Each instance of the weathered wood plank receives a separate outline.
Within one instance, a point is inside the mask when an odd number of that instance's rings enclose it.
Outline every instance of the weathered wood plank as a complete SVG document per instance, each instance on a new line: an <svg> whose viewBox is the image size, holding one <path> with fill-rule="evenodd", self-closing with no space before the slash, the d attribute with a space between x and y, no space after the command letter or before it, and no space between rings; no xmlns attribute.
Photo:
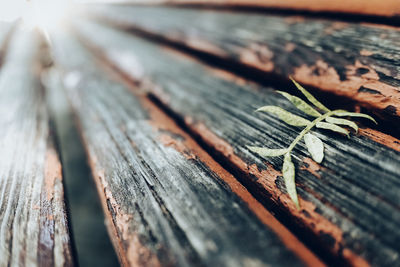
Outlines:
<svg viewBox="0 0 400 267"><path fill-rule="evenodd" d="M111 23L127 29L136 29L160 36L166 39L215 56L251 67L266 73L277 75L285 79L291 76L306 85L319 88L327 92L347 97L366 107L375 109L388 116L400 118L400 32L399 28L351 23L343 23L298 17L282 17L233 12L173 8L131 7L106 6L96 9L92 7L91 11L104 18Z"/></svg>
<svg viewBox="0 0 400 267"><path fill-rule="evenodd" d="M250 7L261 8L293 10L317 12L347 13L354 14L379 16L397 18L400 16L400 8L397 0L386 0L382 1L378 0L370 0L366 1L360 0L336 0L332 1L326 0L249 0L130 0L128 4L146 4L144 5L155 4L177 5L184 6L196 6L229 7ZM127 2L121 2L121 4L127 4Z"/></svg>
<svg viewBox="0 0 400 267"><path fill-rule="evenodd" d="M41 40L37 33L18 30L12 38L0 75L0 141L1 154L0 169L0 266L72 266L72 261L70 241L64 203L61 166L57 152L52 141L52 134L49 128L46 106L43 89L40 83L39 49Z"/></svg>
<svg viewBox="0 0 400 267"><path fill-rule="evenodd" d="M237 172L242 181L259 199L272 208L277 216L291 227L306 242L314 242L314 249L326 249L334 255L355 266L366 264L365 260L375 266L388 266L395 265L399 262L400 218L400 143L398 139L364 127L360 131L359 135L352 135L350 139L320 130L315 133L325 144L325 158L321 166L310 159L304 144L299 145L294 152L295 163L298 167L296 181L301 201L301 212L297 210L292 202L286 194L280 171L283 159L277 158L264 159L246 150L245 145L265 146L271 148L286 148L299 132L297 128L288 126L275 118L254 112L255 109L264 105L277 105L302 116L290 103L271 88L266 88L253 84L226 72L208 67L174 50L159 46L122 32L102 26L89 23L78 23L76 30L84 41L131 80L137 82L154 97L169 109L171 113L207 146L209 150L225 164Z"/></svg>
<svg viewBox="0 0 400 267"><path fill-rule="evenodd" d="M147 99L139 95L134 96L127 87L107 75L97 64L86 50L69 36L53 35L54 54L57 68L64 70L63 80L76 116L105 212L108 218L114 244L123 265L142 266L204 266L265 266L269 265L294 266L306 264L320 266L321 262L265 209L250 194L236 179L221 167L169 118Z"/></svg>
<svg viewBox="0 0 400 267"><path fill-rule="evenodd" d="M15 24L11 23L3 22L0 21L0 66L2 65L6 49L7 49L8 41L10 36L12 32L13 27L15 27Z"/></svg>

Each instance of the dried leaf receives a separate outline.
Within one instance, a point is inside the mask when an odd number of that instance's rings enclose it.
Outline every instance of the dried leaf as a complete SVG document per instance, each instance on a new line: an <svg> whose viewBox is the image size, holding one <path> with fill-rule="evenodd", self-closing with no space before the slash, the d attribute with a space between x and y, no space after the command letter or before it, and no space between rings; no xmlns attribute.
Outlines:
<svg viewBox="0 0 400 267"><path fill-rule="evenodd" d="M247 147L249 150L258 154L261 156L266 157L273 157L280 156L284 155L287 151L287 149L271 149L263 147L261 147L247 146Z"/></svg>
<svg viewBox="0 0 400 267"><path fill-rule="evenodd" d="M279 93L289 100L292 104L296 106L296 108L297 108L307 114L314 117L318 117L322 115L312 107L310 105L300 98L296 96L291 95L285 92L280 91L276 91Z"/></svg>
<svg viewBox="0 0 400 267"><path fill-rule="evenodd" d="M350 112L343 110L337 110L331 111L327 108L298 83L291 78L294 84L313 105L319 109L318 111L306 102L300 98L289 94L285 92L277 91L286 98L300 110L307 114L316 118L312 122L302 117L293 114L277 106L263 106L256 111L261 111L271 113L277 116L286 123L293 126L306 126L292 142L287 149L272 149L260 147L247 146L249 150L265 157L271 157L284 155L284 160L282 170L287 192L298 209L300 208L296 190L295 179L295 169L291 159L291 150L304 138L305 143L311 156L316 162L321 163L324 157L324 147L323 143L320 139L308 132L314 127L325 129L344 134L349 137L349 131L337 125L343 125L351 127L357 132L359 127L353 122L349 120L329 116L346 117L344 116L366 118L376 122L372 117L366 114ZM323 116L319 111L323 111Z"/></svg>
<svg viewBox="0 0 400 267"><path fill-rule="evenodd" d="M286 123L293 126L305 126L309 125L310 121L299 116L293 114L279 107L275 106L265 106L258 109L256 110L259 111L271 113L277 116Z"/></svg>
<svg viewBox="0 0 400 267"><path fill-rule="evenodd" d="M291 160L291 156L290 153L286 153L284 159L283 167L282 171L285 182L286 189L290 197L295 204L298 209L300 208L296 190L295 181L295 169L294 165Z"/></svg>
<svg viewBox="0 0 400 267"><path fill-rule="evenodd" d="M324 155L324 147L323 143L319 138L314 135L310 133L306 133L304 137L304 140L308 150L310 152L312 159L318 163L321 163L323 159Z"/></svg>
<svg viewBox="0 0 400 267"><path fill-rule="evenodd" d="M327 112L331 111L321 103L312 95L304 88L298 83L294 80L295 79L290 78L297 88L297 89L301 91L306 98L314 105L318 108L326 112Z"/></svg>
<svg viewBox="0 0 400 267"><path fill-rule="evenodd" d="M343 125L348 126L354 129L356 133L357 131L358 133L358 128L357 124L349 120L337 118L331 117L327 117L325 120L330 123L338 125Z"/></svg>
<svg viewBox="0 0 400 267"><path fill-rule="evenodd" d="M349 112L344 110L342 111L338 111L333 115L341 117L347 116L352 117L360 117L365 118L371 120L376 124L377 124L376 120L372 117L366 114L361 113Z"/></svg>
<svg viewBox="0 0 400 267"><path fill-rule="evenodd" d="M344 134L349 137L349 132L345 129L341 127L331 123L323 122L318 122L316 125L317 128L327 129L330 130L340 133Z"/></svg>

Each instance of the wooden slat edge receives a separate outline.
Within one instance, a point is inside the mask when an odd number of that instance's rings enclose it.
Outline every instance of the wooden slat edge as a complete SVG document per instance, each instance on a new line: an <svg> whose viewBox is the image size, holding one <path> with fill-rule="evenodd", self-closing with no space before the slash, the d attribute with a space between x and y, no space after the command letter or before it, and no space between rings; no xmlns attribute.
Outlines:
<svg viewBox="0 0 400 267"><path fill-rule="evenodd" d="M301 1L293 0L261 0L259 1L253 0L174 0L131 0L127 1L114 2L113 4L117 4L126 5L130 4L145 5L163 5L194 6L200 6L222 7L226 8L233 7L248 7L259 8L278 9L304 11L315 12L343 13L347 14L389 17L398 17L400 14L400 8L396 0L388 0L384 1L374 0L367 1L357 0L351 0L347 1L343 0L338 1L318 0L299 0Z"/></svg>

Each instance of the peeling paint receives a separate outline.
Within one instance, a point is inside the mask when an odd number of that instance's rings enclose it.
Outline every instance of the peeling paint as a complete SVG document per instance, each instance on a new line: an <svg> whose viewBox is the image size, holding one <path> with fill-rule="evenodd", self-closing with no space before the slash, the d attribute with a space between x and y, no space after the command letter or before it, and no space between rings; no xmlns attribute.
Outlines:
<svg viewBox="0 0 400 267"><path fill-rule="evenodd" d="M348 23L340 22L333 22L328 27L324 29L324 33L327 35L329 35L336 31L347 28L349 25Z"/></svg>
<svg viewBox="0 0 400 267"><path fill-rule="evenodd" d="M199 50L223 57L228 57L228 54L223 50L219 47L203 39L197 38L188 38L190 39L186 39L185 42L188 46Z"/></svg>
<svg viewBox="0 0 400 267"><path fill-rule="evenodd" d="M359 130L359 134L368 138L376 142L386 146L392 149L400 152L400 140L396 138L373 129L367 128L364 129L360 128Z"/></svg>
<svg viewBox="0 0 400 267"><path fill-rule="evenodd" d="M371 265L366 261L366 260L359 256L354 254L353 252L348 249L344 249L342 253L344 257L345 258L350 262L351 262L353 266L362 267L367 267Z"/></svg>
<svg viewBox="0 0 400 267"><path fill-rule="evenodd" d="M305 84L320 88L327 91L359 101L364 106L382 110L391 105L398 108L400 105L400 92L398 88L391 86L380 81L379 77L375 70L368 66L364 65L357 60L354 65L346 66L346 80L342 81L335 69L322 60L318 60L315 65L311 66L303 65L295 70L293 76L295 79ZM359 87L362 87L380 92L380 94L372 94L365 92L358 92ZM369 70L368 72L360 76L356 75L358 68L364 68ZM400 116L400 110L396 110L396 115ZM318 76L314 74L318 72Z"/></svg>
<svg viewBox="0 0 400 267"><path fill-rule="evenodd" d="M288 52L293 52L296 47L297 46L293 43L289 42L290 43L286 43L285 47L285 51Z"/></svg>
<svg viewBox="0 0 400 267"><path fill-rule="evenodd" d="M321 176L319 172L320 171L322 167L316 162L310 158L308 157L307 157L303 159L303 163L305 163L300 167L302 170L306 170L312 174L316 177L320 179L321 179Z"/></svg>
<svg viewBox="0 0 400 267"><path fill-rule="evenodd" d="M272 60L274 56L273 52L265 45L262 45L254 43L249 46L251 47L245 49L241 49L239 52L240 61L245 64L253 66L255 66L260 69L267 72L271 72L274 68L274 64Z"/></svg>
<svg viewBox="0 0 400 267"><path fill-rule="evenodd" d="M44 189L46 193L47 199L49 201L53 198L54 194L54 188L55 180L57 179L61 180L62 178L62 171L61 164L59 161L56 151L53 149L48 149L47 151L46 158L45 175L45 179L44 181L45 187Z"/></svg>
<svg viewBox="0 0 400 267"><path fill-rule="evenodd" d="M363 56L370 56L374 54L373 52L365 49L363 49L360 51L360 55Z"/></svg>

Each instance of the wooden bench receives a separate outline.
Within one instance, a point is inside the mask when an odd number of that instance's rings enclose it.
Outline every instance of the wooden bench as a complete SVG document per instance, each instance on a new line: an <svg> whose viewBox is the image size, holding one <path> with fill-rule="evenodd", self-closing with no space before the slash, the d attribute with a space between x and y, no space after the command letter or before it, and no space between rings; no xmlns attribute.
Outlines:
<svg viewBox="0 0 400 267"><path fill-rule="evenodd" d="M55 145L52 130L49 126L49 115L47 111L45 95L40 82L41 67L40 63L42 39L37 33L17 28L11 35L8 48L3 46L4 61L0 71L0 107L1 111L0 124L0 148L1 152L0 171L0 266L73 266L72 254L64 201L61 166ZM8 25L1 30L1 42L7 42L7 33L12 27Z"/></svg>
<svg viewBox="0 0 400 267"><path fill-rule="evenodd" d="M64 90L76 123L103 209L110 238L122 266L398 266L400 261L400 87L400 48L399 7L396 1L367 1L319 1L165 0L135 1L130 4L110 5L92 4L56 31L45 32L50 42L37 32L22 29L19 25L0 24L0 109L0 145L2 158L0 167L0 266L71 266L77 262L65 208L61 164L56 143L63 143L54 135L52 123L58 105L47 108L48 90ZM289 79L291 75L331 108L344 108L373 115L380 124L358 120L359 131L347 137L319 129L312 133L323 141L325 157L320 165L312 160L304 143L300 142L293 150L292 159L296 167L296 186L300 204L298 209L287 192L282 174L282 157L264 158L249 150L248 145L275 148L288 147L298 134L300 129L284 123L276 117L254 111L264 105L279 106L292 113L303 116L278 90L297 94ZM43 84L43 73L50 82Z"/></svg>

